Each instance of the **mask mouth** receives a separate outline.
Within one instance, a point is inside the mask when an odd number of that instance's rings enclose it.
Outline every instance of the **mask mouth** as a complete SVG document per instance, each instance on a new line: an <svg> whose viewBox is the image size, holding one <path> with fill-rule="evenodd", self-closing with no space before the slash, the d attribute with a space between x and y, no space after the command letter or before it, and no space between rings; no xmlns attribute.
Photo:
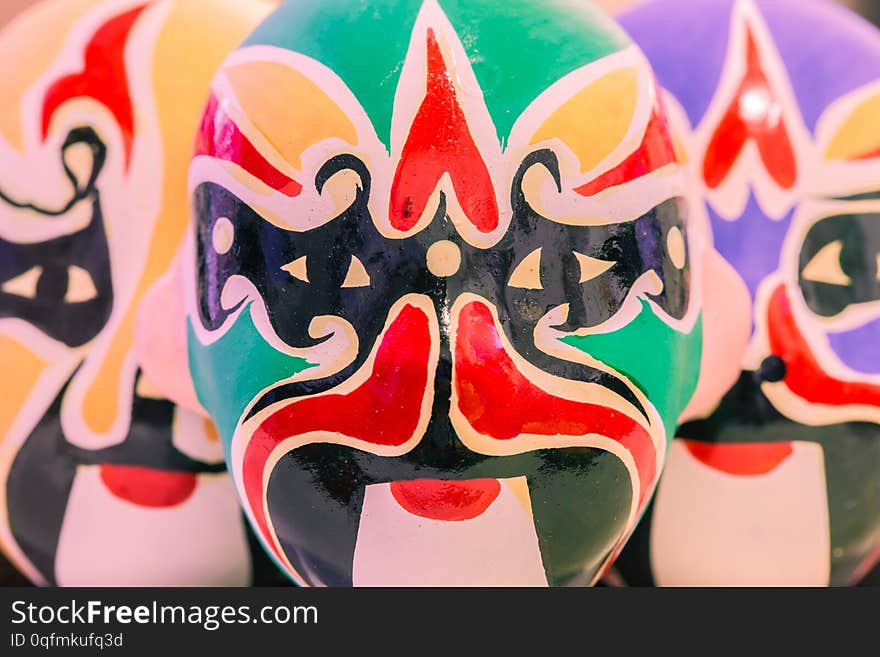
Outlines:
<svg viewBox="0 0 880 657"><path fill-rule="evenodd" d="M411 514L428 519L452 522L470 520L484 513L497 498L501 491L501 485L498 479L477 479L458 481L435 479L419 479L407 481L395 481L390 483L391 494L400 506Z"/></svg>
<svg viewBox="0 0 880 657"><path fill-rule="evenodd" d="M129 466L104 464L100 466L100 476L103 484L115 497L125 500L137 506L156 509L175 507L185 502L196 489L198 478L195 473L183 472L174 472L140 466Z"/></svg>
<svg viewBox="0 0 880 657"><path fill-rule="evenodd" d="M296 492L284 497L301 501L275 510L284 517L290 507L294 515L334 498L352 523L340 536L357 534L358 508L367 485L388 483L397 502L412 514L439 520L468 520L483 514L498 495L499 479L524 478L531 483L548 476L571 477L568 468L580 468L588 487L598 483L590 478L591 464L609 459L619 464L615 482L609 488L619 489L625 508L615 509L622 526L609 530L616 538L633 522L653 487L662 457L663 425L649 422L641 410L606 386L556 377L532 365L507 342L491 304L475 294L463 294L450 309L449 337L441 344L437 316L429 298L411 294L396 303L367 361L343 383L315 395L280 400L262 409L240 425L232 444L233 472L256 528L281 561L289 551L275 535L267 490L276 475L298 489L309 481L310 495L319 498L314 504ZM618 377L620 385L633 385ZM285 516L283 526L293 526Z"/></svg>

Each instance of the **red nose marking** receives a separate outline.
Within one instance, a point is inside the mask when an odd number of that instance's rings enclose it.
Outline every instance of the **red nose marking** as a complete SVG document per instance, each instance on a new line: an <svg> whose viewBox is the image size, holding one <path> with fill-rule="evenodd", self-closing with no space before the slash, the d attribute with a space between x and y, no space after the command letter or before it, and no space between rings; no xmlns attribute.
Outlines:
<svg viewBox="0 0 880 657"><path fill-rule="evenodd" d="M209 156L237 164L249 173L273 189L289 197L299 196L303 186L280 171L267 161L240 130L236 124L220 106L217 97L212 95L205 111L197 138L195 154Z"/></svg>
<svg viewBox="0 0 880 657"><path fill-rule="evenodd" d="M798 327L783 285L779 285L772 294L768 308L768 333L771 352L779 357L785 362L786 368L785 384L794 394L811 403L835 406L852 405L880 406L880 385L838 379L826 373L813 354L811 349Z"/></svg>
<svg viewBox="0 0 880 657"><path fill-rule="evenodd" d="M729 474L743 476L756 476L766 474L774 470L784 462L793 452L791 442L744 443L729 444L709 443L688 440L683 440L684 444L693 457L705 465L713 469Z"/></svg>
<svg viewBox="0 0 880 657"><path fill-rule="evenodd" d="M103 464L100 468L100 476L103 483L114 496L139 506L153 508L169 508L183 503L193 494L197 485L197 475L193 473L173 472L144 467Z"/></svg>
<svg viewBox="0 0 880 657"><path fill-rule="evenodd" d="M452 521L461 521L473 519L484 513L499 495L501 489L500 482L496 479L482 479L463 481L454 481L430 479L392 482L390 486L392 495L402 508L414 515L435 520Z"/></svg>
<svg viewBox="0 0 880 657"><path fill-rule="evenodd" d="M428 317L421 309L408 304L400 312L385 332L367 380L351 392L295 400L266 418L256 430L246 448L243 460L243 478L246 495L258 526L266 540L278 554L270 537L263 500L263 478L267 460L277 445L289 438L316 431L338 434L377 445L398 446L413 438L420 420L422 403L428 383L431 337Z"/></svg>
<svg viewBox="0 0 880 657"><path fill-rule="evenodd" d="M487 168L469 130L466 118L458 100L433 30L428 30L426 95L414 118L396 170L391 190L390 209L390 223L398 230L408 230L417 223L443 173L449 173L459 203L468 220L481 232L490 232L498 226L498 209L493 185Z"/></svg>
<svg viewBox="0 0 880 657"><path fill-rule="evenodd" d="M565 399L544 391L522 374L504 348L493 317L487 306L479 302L471 302L462 309L459 318L455 350L456 389L459 410L472 427L481 434L499 440L507 440L523 434L551 436L581 436L597 434L618 442L631 453L639 473L640 487L639 509L650 490L656 471L656 454L654 444L648 432L637 422L619 411L596 404Z"/></svg>
<svg viewBox="0 0 880 657"><path fill-rule="evenodd" d="M703 177L708 187L715 189L726 179L747 141L752 140L757 144L761 158L767 171L781 188L790 189L795 184L797 169L793 149L785 123L781 101L772 87L763 68L753 34L749 29L747 35L747 67L742 81L723 118L717 127L707 148L703 165Z"/></svg>
<svg viewBox="0 0 880 657"><path fill-rule="evenodd" d="M41 131L43 140L47 137L52 117L57 109L68 100L79 97L91 98L102 104L110 111L119 127L123 140L127 167L130 160L134 130L133 110L125 63L125 48L130 33L139 15L146 7L145 3L109 20L98 29L85 47L83 71L63 77L55 82L48 88L43 102Z"/></svg>

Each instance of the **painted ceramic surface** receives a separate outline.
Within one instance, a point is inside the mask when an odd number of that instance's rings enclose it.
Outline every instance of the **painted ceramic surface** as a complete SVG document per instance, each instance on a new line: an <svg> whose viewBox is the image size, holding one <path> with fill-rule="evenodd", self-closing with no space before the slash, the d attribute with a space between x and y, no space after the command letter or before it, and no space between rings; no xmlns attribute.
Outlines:
<svg viewBox="0 0 880 657"><path fill-rule="evenodd" d="M314 585L576 584L592 582L631 530L650 496L665 458L668 436L697 383L701 339L698 292L694 289L687 198L649 65L619 29L587 3L408 1L400 2L292 2L282 6L228 59L215 79L189 178L197 225L190 249L187 292L190 366L200 401L216 421L239 494L268 552L296 582Z"/></svg>
<svg viewBox="0 0 880 657"><path fill-rule="evenodd" d="M0 392L0 547L35 583L100 585L149 584L245 584L252 574L246 532L215 430L209 422L160 398L132 352L135 313L143 296L167 269L184 236L187 219L187 165L209 81L221 61L270 8L258 2L201 0L61 0L37 6L0 34L3 104L0 108L0 357L6 374Z"/></svg>
<svg viewBox="0 0 880 657"><path fill-rule="evenodd" d="M652 511L622 560L621 568L631 581L662 584L844 584L857 580L877 559L880 542L880 296L880 33L861 19L829 3L788 0L767 1L658 0L631 13L622 20L649 57L677 112L690 165L704 192L716 248L736 269L749 293L754 319L751 339L742 356L742 374L722 401L679 429Z"/></svg>

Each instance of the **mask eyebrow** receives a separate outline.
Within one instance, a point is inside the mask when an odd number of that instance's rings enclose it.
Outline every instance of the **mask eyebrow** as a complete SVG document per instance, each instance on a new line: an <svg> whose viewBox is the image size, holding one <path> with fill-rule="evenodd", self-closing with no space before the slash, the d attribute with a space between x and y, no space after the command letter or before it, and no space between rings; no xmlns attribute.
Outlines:
<svg viewBox="0 0 880 657"><path fill-rule="evenodd" d="M212 94L203 118L197 140L195 155L212 157L239 166L247 173L276 191L288 197L297 197L302 191L302 184L280 171L263 156L243 132L231 116L222 108L216 95Z"/></svg>

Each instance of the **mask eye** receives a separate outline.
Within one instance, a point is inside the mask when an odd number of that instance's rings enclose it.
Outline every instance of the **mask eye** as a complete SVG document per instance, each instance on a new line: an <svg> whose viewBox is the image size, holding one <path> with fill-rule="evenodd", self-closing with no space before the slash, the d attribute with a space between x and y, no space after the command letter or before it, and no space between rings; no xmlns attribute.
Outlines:
<svg viewBox="0 0 880 657"><path fill-rule="evenodd" d="M508 284L511 287L523 289L539 290L543 289L540 278L541 248L539 247L527 255L514 270L511 275Z"/></svg>
<svg viewBox="0 0 880 657"><path fill-rule="evenodd" d="M843 270L841 266L841 253L843 246L842 241L837 240L827 244L816 253L804 268L801 275L803 279L808 281L839 286L848 286L852 284L852 280Z"/></svg>
<svg viewBox="0 0 880 657"><path fill-rule="evenodd" d="M350 265L347 274L341 286L343 288L350 288L369 287L371 283L369 275L361 261L356 256L352 256Z"/></svg>
<svg viewBox="0 0 880 657"><path fill-rule="evenodd" d="M4 293L30 299L35 299L37 292L37 286L43 272L42 267L35 266L21 274L3 283L0 289Z"/></svg>
<svg viewBox="0 0 880 657"><path fill-rule="evenodd" d="M281 267L281 269L289 274L296 279L304 282L309 283L306 262L306 256L302 256Z"/></svg>
<svg viewBox="0 0 880 657"><path fill-rule="evenodd" d="M98 293L91 275L87 270L77 266L70 266L68 269L68 285L64 300L67 303L81 303L93 300L98 296Z"/></svg>
<svg viewBox="0 0 880 657"><path fill-rule="evenodd" d="M579 283L584 283L596 278L610 269L616 263L613 261L602 260L576 252L573 252L580 266L580 278Z"/></svg>

